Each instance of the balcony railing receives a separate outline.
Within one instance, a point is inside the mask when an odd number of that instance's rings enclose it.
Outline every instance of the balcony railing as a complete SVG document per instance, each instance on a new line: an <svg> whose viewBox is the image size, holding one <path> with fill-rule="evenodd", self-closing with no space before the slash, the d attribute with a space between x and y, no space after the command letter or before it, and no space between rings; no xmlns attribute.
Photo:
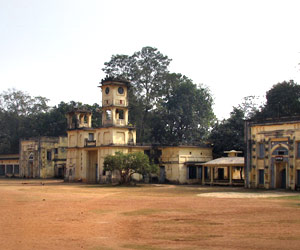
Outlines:
<svg viewBox="0 0 300 250"><path fill-rule="evenodd" d="M96 145L96 140L90 140L86 139L85 142L85 147L95 147Z"/></svg>

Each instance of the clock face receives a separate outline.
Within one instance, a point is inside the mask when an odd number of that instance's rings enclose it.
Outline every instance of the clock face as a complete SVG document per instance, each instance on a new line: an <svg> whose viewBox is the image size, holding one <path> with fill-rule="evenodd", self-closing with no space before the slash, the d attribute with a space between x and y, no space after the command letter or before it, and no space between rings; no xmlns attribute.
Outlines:
<svg viewBox="0 0 300 250"><path fill-rule="evenodd" d="M109 87L106 87L105 92L107 94L108 94L110 90L109 91Z"/></svg>
<svg viewBox="0 0 300 250"><path fill-rule="evenodd" d="M118 91L119 94L123 94L124 92L124 91L123 87L119 87L118 90Z"/></svg>

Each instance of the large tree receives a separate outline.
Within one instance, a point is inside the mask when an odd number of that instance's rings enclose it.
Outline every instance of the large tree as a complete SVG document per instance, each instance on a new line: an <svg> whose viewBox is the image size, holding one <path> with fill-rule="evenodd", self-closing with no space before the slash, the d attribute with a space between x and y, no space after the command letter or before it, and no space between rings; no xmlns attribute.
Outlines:
<svg viewBox="0 0 300 250"><path fill-rule="evenodd" d="M19 116L28 116L30 115L48 111L49 107L47 104L48 100L47 98L39 96L35 97L31 97L28 93L18 90L14 89L9 89L0 94L0 110L10 112L15 114Z"/></svg>
<svg viewBox="0 0 300 250"><path fill-rule="evenodd" d="M300 86L292 80L275 84L271 89L266 92L266 104L262 108L261 112L257 112L256 118L278 118L288 116L300 115Z"/></svg>
<svg viewBox="0 0 300 250"><path fill-rule="evenodd" d="M218 122L214 125L210 135L210 141L213 145L213 152L215 158L223 156L224 151L229 150L234 150L245 151L244 138L244 122L245 114L242 108L233 107L233 111L230 114L229 118Z"/></svg>
<svg viewBox="0 0 300 250"><path fill-rule="evenodd" d="M212 99L207 88L200 85L193 84L191 80L180 74L170 73L168 69L171 59L159 52L156 48L148 47L144 47L141 51L135 52L132 56L122 55L114 55L109 62L106 62L103 71L111 77L124 78L132 82L132 88L130 89L129 116L130 123L135 124L137 128L137 140L141 142L151 142L155 141L168 144L188 143L198 140L204 140L211 122L214 118L212 110Z"/></svg>
<svg viewBox="0 0 300 250"><path fill-rule="evenodd" d="M119 184L128 184L131 180L132 175L136 173L143 175L153 173L157 173L158 168L155 164L150 164L149 159L147 155L141 152L137 152L125 154L117 151L115 155L109 155L105 157L104 162L104 170L113 172L114 171L118 171L120 178Z"/></svg>
<svg viewBox="0 0 300 250"><path fill-rule="evenodd" d="M202 85L196 85L188 77L177 74L168 74L164 81L168 89L163 97L162 97L152 118L152 127L153 125L152 135L156 142L167 144L190 144L203 142L207 138L209 129L212 125L215 118L212 107L213 101L208 89Z"/></svg>
<svg viewBox="0 0 300 250"><path fill-rule="evenodd" d="M130 95L130 99L129 108L132 113L129 118L131 123L136 124L137 128L137 136L140 141L149 141L150 130L149 123L149 112L153 110L158 100L163 94L165 90L165 86L163 84L165 76L168 72L168 67L171 60L156 49L152 47L143 47L141 50L136 52L131 56L125 55L113 55L110 61L105 63L105 66L102 70L111 77L122 78L131 81L132 87L129 93Z"/></svg>

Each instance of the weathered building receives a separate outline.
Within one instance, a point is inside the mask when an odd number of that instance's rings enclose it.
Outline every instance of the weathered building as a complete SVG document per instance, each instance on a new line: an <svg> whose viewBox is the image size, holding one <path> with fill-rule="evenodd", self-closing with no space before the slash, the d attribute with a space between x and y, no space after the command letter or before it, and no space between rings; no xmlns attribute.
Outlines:
<svg viewBox="0 0 300 250"><path fill-rule="evenodd" d="M101 82L102 96L102 126L94 129L91 125L91 120L92 116L91 112L83 110L75 110L67 114L68 128L67 169L65 179L69 181L80 181L92 183L104 183L119 178L117 173L108 173L104 171L103 166L104 159L108 155L113 155L119 151L125 153L141 151L147 154L151 151L155 151L156 156L156 163L160 165L160 174L158 178L161 183L167 180L180 183L199 182L198 176L192 173L200 164L212 159L212 149L206 146L200 147L191 146L165 147L156 146L154 149L152 146L138 145L136 142L136 131L134 127L128 124L128 89L131 85L127 81L112 79L106 79Z"/></svg>
<svg viewBox="0 0 300 250"><path fill-rule="evenodd" d="M239 157L238 154L243 152L239 151L232 150L230 151L225 151L228 155L228 157L223 157L212 160L207 162L203 164L204 168L202 173L203 183L213 185L215 184L220 185L244 185L244 157Z"/></svg>
<svg viewBox="0 0 300 250"><path fill-rule="evenodd" d="M294 190L300 187L300 117L296 117L292 118L282 118L278 120L271 119L263 121L246 121L245 126L245 136L247 147L245 174L246 178L245 186L249 188L261 188L272 189L277 188L290 189Z"/></svg>
<svg viewBox="0 0 300 250"><path fill-rule="evenodd" d="M203 164L208 161L212 159L212 149L203 145L202 147L196 146L185 146L163 147L158 147L161 152L161 156L159 159L160 170L160 174L159 178L160 182L164 182L165 180L176 183L183 183L194 184L192 183L204 184L202 173L204 169Z"/></svg>
<svg viewBox="0 0 300 250"><path fill-rule="evenodd" d="M63 178L65 170L66 162L66 157L67 137L36 137L38 138L24 139L20 140L20 177L31 178L55 178L53 177Z"/></svg>
<svg viewBox="0 0 300 250"><path fill-rule="evenodd" d="M17 154L9 154L5 155L0 155L0 177L19 177L20 170L19 167L19 155Z"/></svg>

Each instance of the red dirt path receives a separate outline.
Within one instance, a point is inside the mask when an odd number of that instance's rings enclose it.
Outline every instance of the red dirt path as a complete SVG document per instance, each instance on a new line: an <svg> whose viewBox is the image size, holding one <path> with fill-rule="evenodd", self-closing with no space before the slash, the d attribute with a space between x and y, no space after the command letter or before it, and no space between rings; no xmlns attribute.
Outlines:
<svg viewBox="0 0 300 250"><path fill-rule="evenodd" d="M113 249L141 249L150 250L175 249L300 249L300 206L299 193L292 192L287 195L297 195L299 199L263 198L228 198L227 193L235 193L249 195L249 190L230 188L213 188L197 186L147 185L135 187L113 187L97 185L69 184L52 180L48 181L40 180L13 180L1 179L0 184L0 249L88 249L92 250ZM217 198L212 196L202 197L201 193L224 192L226 198Z"/></svg>

